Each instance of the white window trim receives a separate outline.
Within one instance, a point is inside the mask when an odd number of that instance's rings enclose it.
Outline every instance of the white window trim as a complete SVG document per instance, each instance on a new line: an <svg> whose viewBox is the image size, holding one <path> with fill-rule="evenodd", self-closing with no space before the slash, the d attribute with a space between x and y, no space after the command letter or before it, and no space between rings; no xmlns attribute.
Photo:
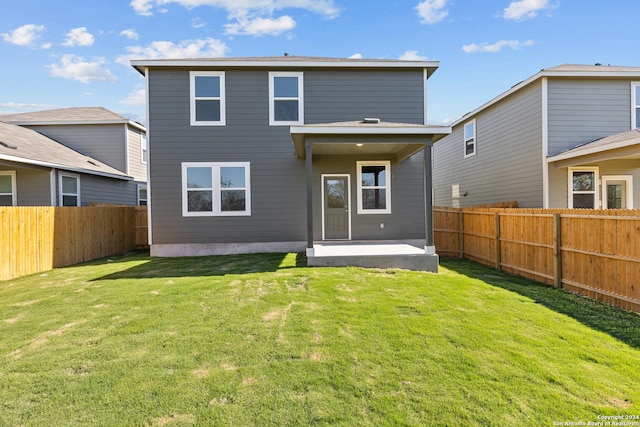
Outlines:
<svg viewBox="0 0 640 427"><path fill-rule="evenodd" d="M476 118L465 123L462 128L463 138L463 150L464 158L475 156L477 152L477 133ZM466 150L468 138L467 140L466 135L466 131L465 133L466 128L469 124L473 124L473 152L468 155Z"/></svg>
<svg viewBox="0 0 640 427"><path fill-rule="evenodd" d="M283 126L304 124L304 90L303 72L269 72L269 126ZM283 97L277 98L277 100L298 100L298 121L275 121L275 109L274 78L276 77L298 77L298 97L285 98Z"/></svg>
<svg viewBox="0 0 640 427"><path fill-rule="evenodd" d="M186 162L182 164L182 214L185 217L210 216L251 216L251 194L250 171L250 162ZM203 190L212 190L212 211L204 212L188 212L188 205L187 171L188 167L208 167L212 169L212 182L213 188L209 189L201 189ZM220 179L220 167L244 167L245 171L245 187L240 189L245 190L245 211L220 211L221 194Z"/></svg>
<svg viewBox="0 0 640 427"><path fill-rule="evenodd" d="M81 206L80 189L80 175L68 173L59 173L58 180L59 190L58 205L63 207L63 196L68 195L77 196L77 206ZM68 177L76 179L76 188L77 194L69 193L64 193L63 190L63 182L62 184L63 177Z"/></svg>
<svg viewBox="0 0 640 427"><path fill-rule="evenodd" d="M17 191L16 176L16 172L14 171L0 171L0 176L10 176L11 178L11 187L12 205L10 206L17 206ZM3 195L8 195L8 193L0 193Z"/></svg>
<svg viewBox="0 0 640 427"><path fill-rule="evenodd" d="M357 214L391 214L391 174L390 161L356 161L357 175ZM363 209L362 190L363 190L362 181L362 166L384 166L386 170L385 176L386 178L386 184L384 187L386 190L385 194L386 204L386 209ZM371 187L363 187L367 189ZM377 188L383 188L382 186Z"/></svg>
<svg viewBox="0 0 640 427"><path fill-rule="evenodd" d="M602 209L608 209L607 186L607 181L625 181L626 192L625 197L626 206L625 209L634 209L633 198L633 175L601 175L602 187Z"/></svg>
<svg viewBox="0 0 640 427"><path fill-rule="evenodd" d="M148 192L148 188L146 184L137 184L137 206L141 206L140 202L143 200L148 204L148 196L149 196ZM142 199L140 196L140 191L143 189L147 191L147 197L146 199Z"/></svg>
<svg viewBox="0 0 640 427"><path fill-rule="evenodd" d="M146 150L147 156L147 160L148 158L149 153L148 144L148 139L146 135L141 133L140 138L140 159L142 164L147 164L148 162L149 161L144 159L144 154Z"/></svg>
<svg viewBox="0 0 640 427"><path fill-rule="evenodd" d="M190 122L191 126L226 126L226 109L225 76L225 72L219 71L190 71ZM196 99L213 100L220 100L220 121L196 121L196 107L195 84L195 78L201 76L218 76L220 79L220 97L202 97Z"/></svg>
<svg viewBox="0 0 640 427"><path fill-rule="evenodd" d="M589 194L594 193L594 209L600 209L601 204L599 190L600 186L599 184L600 180L599 175L599 167L587 166L585 167L572 167L568 168L568 208L573 210L573 194ZM594 186L594 191L577 191L573 192L573 172L594 172L594 177L595 181Z"/></svg>
<svg viewBox="0 0 640 427"><path fill-rule="evenodd" d="M640 100L636 100L636 87L640 86L640 82L636 81L631 83L631 130L636 129L640 127L640 123L636 123L636 109L640 107Z"/></svg>

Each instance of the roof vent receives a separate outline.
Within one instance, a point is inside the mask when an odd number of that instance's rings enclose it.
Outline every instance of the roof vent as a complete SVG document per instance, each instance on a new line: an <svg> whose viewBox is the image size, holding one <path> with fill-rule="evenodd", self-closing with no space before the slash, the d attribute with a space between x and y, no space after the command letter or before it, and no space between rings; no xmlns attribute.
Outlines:
<svg viewBox="0 0 640 427"><path fill-rule="evenodd" d="M100 165L90 160L87 160L88 163L97 167L100 167Z"/></svg>
<svg viewBox="0 0 640 427"><path fill-rule="evenodd" d="M14 144L7 143L3 141L0 141L0 145L7 148L12 149L17 149L17 146L13 145Z"/></svg>
<svg viewBox="0 0 640 427"><path fill-rule="evenodd" d="M378 124L382 121L378 118L364 118L362 122L362 123L367 124Z"/></svg>

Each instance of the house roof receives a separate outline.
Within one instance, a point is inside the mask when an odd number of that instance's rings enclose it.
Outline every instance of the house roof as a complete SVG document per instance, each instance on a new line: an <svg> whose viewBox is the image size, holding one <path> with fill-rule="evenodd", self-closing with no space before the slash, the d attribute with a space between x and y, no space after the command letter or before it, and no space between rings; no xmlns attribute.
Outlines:
<svg viewBox="0 0 640 427"><path fill-rule="evenodd" d="M584 144L571 148L553 156L549 156L548 161L553 163L559 167L565 167L592 162L616 159L640 159L640 129L632 130L612 135Z"/></svg>
<svg viewBox="0 0 640 427"><path fill-rule="evenodd" d="M595 65L565 64L541 70L533 76L516 84L506 91L477 108L461 117L452 123L451 126L456 126L474 116L512 94L545 77L562 78L640 78L640 67L625 66Z"/></svg>
<svg viewBox="0 0 640 427"><path fill-rule="evenodd" d="M133 179L120 171L93 158L86 156L31 129L0 121L0 162L5 161L53 168L76 172L127 180Z"/></svg>
<svg viewBox="0 0 640 427"><path fill-rule="evenodd" d="M131 61L131 65L144 76L146 67L184 67L191 68L195 67L256 68L274 67L283 68L403 68L414 68L425 69L429 78L438 67L440 61L416 61L385 59L339 58L316 57L287 55L282 56L227 58L189 58L167 59L140 59Z"/></svg>
<svg viewBox="0 0 640 427"><path fill-rule="evenodd" d="M50 125L103 124L128 124L145 132L146 130L142 125L127 118L102 107L74 107L70 108L65 108L22 113L13 114L0 116L0 120L10 123L20 125Z"/></svg>

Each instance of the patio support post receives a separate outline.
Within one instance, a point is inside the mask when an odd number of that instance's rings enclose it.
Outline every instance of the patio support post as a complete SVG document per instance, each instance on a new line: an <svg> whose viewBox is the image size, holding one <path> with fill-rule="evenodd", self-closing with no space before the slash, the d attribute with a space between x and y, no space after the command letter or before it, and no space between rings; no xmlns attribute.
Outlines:
<svg viewBox="0 0 640 427"><path fill-rule="evenodd" d="M307 245L306 252L307 256L314 256L313 241L313 178L312 155L312 143L305 141L305 156L306 170L307 192Z"/></svg>
<svg viewBox="0 0 640 427"><path fill-rule="evenodd" d="M427 254L435 254L433 223L433 203L432 164L433 160L432 155L432 142L430 138L425 145L424 152L424 157L425 185L424 189L425 195L425 227L426 245L425 250Z"/></svg>

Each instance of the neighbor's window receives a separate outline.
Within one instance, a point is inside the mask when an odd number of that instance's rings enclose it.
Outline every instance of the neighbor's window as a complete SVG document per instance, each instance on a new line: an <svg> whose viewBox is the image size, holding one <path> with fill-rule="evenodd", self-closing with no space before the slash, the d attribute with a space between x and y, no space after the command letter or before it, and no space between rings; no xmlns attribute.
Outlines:
<svg viewBox="0 0 640 427"><path fill-rule="evenodd" d="M148 196L147 190L147 186L145 185L141 185L139 184L137 188L138 192L138 206L147 206Z"/></svg>
<svg viewBox="0 0 640 427"><path fill-rule="evenodd" d="M225 116L225 72L218 72L209 71L207 72L190 72L190 101L191 125L216 126L225 125L226 121Z"/></svg>
<svg viewBox="0 0 640 427"><path fill-rule="evenodd" d="M391 213L391 195L390 172L390 161L357 161L358 191L357 198L359 214L384 214Z"/></svg>
<svg viewBox="0 0 640 427"><path fill-rule="evenodd" d="M250 162L228 163L182 163L183 212L183 216L246 216L251 214L250 203Z"/></svg>
<svg viewBox="0 0 640 427"><path fill-rule="evenodd" d="M632 98L632 110L631 114L632 118L632 129L640 128L640 82L632 82L631 86Z"/></svg>
<svg viewBox="0 0 640 427"><path fill-rule="evenodd" d="M0 206L16 206L16 173L13 171L0 171Z"/></svg>
<svg viewBox="0 0 640 427"><path fill-rule="evenodd" d="M146 164L148 161L148 143L146 135L141 135L141 159L142 163Z"/></svg>
<svg viewBox="0 0 640 427"><path fill-rule="evenodd" d="M270 72L269 75L269 121L270 125L283 125L304 124L303 83L303 72Z"/></svg>
<svg viewBox="0 0 640 427"><path fill-rule="evenodd" d="M597 208L598 196L597 191L598 187L597 183L598 175L598 168L576 168L574 169L569 169L569 189L568 202L569 208L588 208L593 209Z"/></svg>
<svg viewBox="0 0 640 427"><path fill-rule="evenodd" d="M60 191L59 196L59 206L80 206L80 178L78 175L60 174L59 177L59 187Z"/></svg>
<svg viewBox="0 0 640 427"><path fill-rule="evenodd" d="M476 120L474 119L464 125L464 158L472 156L476 154Z"/></svg>

